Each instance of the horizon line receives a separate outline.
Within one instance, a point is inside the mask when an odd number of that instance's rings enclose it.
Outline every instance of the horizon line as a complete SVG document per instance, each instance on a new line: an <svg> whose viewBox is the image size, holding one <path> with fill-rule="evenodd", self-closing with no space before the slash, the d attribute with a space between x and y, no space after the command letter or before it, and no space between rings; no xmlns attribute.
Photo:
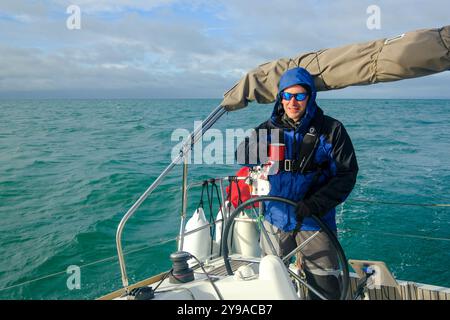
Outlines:
<svg viewBox="0 0 450 320"><path fill-rule="evenodd" d="M223 98L166 98L160 97L146 98L138 97L134 98L124 97L117 97L111 98L103 97L93 98L95 97L81 98L80 97L74 98L51 97L43 98L32 98L26 97L22 98L8 97L0 97L0 101L21 100L84 100L223 100ZM372 97L364 98L347 98L343 97L331 98L319 98L319 97L315 100L450 100L450 97L446 98L370 98ZM248 104L255 103L259 103L255 101L252 101ZM264 103L265 104L269 104L274 102Z"/></svg>

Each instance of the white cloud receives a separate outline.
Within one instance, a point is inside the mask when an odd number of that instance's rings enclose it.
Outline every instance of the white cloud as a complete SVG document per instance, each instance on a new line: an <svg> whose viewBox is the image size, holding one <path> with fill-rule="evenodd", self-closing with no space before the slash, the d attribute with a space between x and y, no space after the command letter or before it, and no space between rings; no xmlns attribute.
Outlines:
<svg viewBox="0 0 450 320"><path fill-rule="evenodd" d="M92 14L94 13L115 12L121 12L126 11L131 9L135 9L145 11L149 11L156 8L163 6L169 5L174 3L178 0L69 0L71 1L63 0L55 0L54 3L63 6L67 6L70 4L78 5L82 10L84 12Z"/></svg>
<svg viewBox="0 0 450 320"><path fill-rule="evenodd" d="M326 2L289 0L269 1L246 0L148 1L115 0L107 1L81 0L56 0L30 4L27 0L1 2L0 13L0 97L15 92L36 92L48 90L71 90L75 93L84 89L110 90L128 95L145 88L149 96L155 92L159 94L178 81L183 80L183 90L187 95L208 94L219 97L246 72L264 62L284 57L292 57L304 52L393 36L403 32L421 28L438 27L449 23L447 16L450 6L449 1L432 1L426 2L401 0L394 3L386 1L376 1L382 13L381 30L371 31L366 28L366 8L374 2L367 0L357 2L343 1L330 1ZM68 31L65 22L68 16L64 10L71 4L78 4L82 10L82 30ZM395 93L394 86L386 85L357 88L353 91L362 95L379 90ZM444 92L439 81L433 81L429 94ZM336 95L352 95L352 89L337 91ZM396 91L400 96L409 87L405 85ZM1 19L5 15L16 19Z"/></svg>

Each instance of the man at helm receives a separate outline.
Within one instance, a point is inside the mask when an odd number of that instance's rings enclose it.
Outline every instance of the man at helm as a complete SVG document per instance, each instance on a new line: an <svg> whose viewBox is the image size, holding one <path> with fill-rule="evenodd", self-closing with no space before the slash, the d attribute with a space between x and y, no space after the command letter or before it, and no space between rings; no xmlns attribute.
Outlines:
<svg viewBox="0 0 450 320"><path fill-rule="evenodd" d="M271 241L271 246L262 232L260 241L263 255L270 254L285 256L321 228L310 216L317 216L336 234L335 207L346 199L355 185L358 169L355 153L351 140L342 123L337 120L325 115L316 102L316 91L313 78L306 69L298 67L285 72L279 81L277 98L271 117L255 129L254 136L246 139L239 145L237 152L238 163L249 165L261 164L267 161L259 156L262 149L269 150L271 143L277 142L284 146L284 154L276 164L278 168L277 172L269 176L270 188L269 195L283 197L299 203L294 207L280 202L268 201L264 202L264 226ZM335 249L327 235L321 232L301 250L297 263L302 269L307 282L329 299L339 299L339 279L340 269ZM310 291L310 299L317 299L316 295ZM261 135L261 131L266 131L266 135Z"/></svg>

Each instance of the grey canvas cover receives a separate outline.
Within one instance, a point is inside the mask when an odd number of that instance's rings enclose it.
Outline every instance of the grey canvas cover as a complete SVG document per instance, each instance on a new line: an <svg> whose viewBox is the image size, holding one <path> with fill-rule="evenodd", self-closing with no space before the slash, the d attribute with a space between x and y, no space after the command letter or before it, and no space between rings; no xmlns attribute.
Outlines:
<svg viewBox="0 0 450 320"><path fill-rule="evenodd" d="M381 82L386 82L429 75L443 71L450 70L450 25L435 29L424 29L410 32L391 38L327 49L301 54L294 58L284 58L263 64L248 73L225 94L221 105L230 111L239 109L247 106L248 102L255 101L259 103L270 103L276 100L278 82L282 74L288 69L299 66L307 69L314 77L315 83L318 91L338 89L354 85L366 85Z"/></svg>

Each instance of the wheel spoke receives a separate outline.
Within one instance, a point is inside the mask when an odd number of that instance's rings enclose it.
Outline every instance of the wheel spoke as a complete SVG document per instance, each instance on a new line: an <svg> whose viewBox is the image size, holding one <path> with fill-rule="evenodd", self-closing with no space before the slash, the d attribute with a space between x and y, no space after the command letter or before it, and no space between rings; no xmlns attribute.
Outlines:
<svg viewBox="0 0 450 320"><path fill-rule="evenodd" d="M347 298L349 285L349 273L347 261L345 254L335 234L316 216L310 216L318 225L320 229L314 233L284 257L280 257L285 265L293 255L300 251L309 243L322 232L324 232L332 243L336 251L337 256L341 266L341 272L342 276L340 289L340 299L343 300ZM224 264L228 274L233 276L233 272L229 260L228 236L233 224L235 218L249 206L252 206L252 215L256 215L258 220L261 213L262 207L260 204L260 214L258 215L254 207L254 203L266 201L275 201L287 204L291 206L296 206L296 202L284 198L272 196L260 196L262 197L252 198L241 204L231 213L224 229L222 240L222 251L224 260ZM327 298L311 285L302 279L286 265L289 274L310 290L313 293L323 300L327 300ZM277 256L275 248L263 224L261 224L261 230L262 234L267 241L272 252Z"/></svg>
<svg viewBox="0 0 450 320"><path fill-rule="evenodd" d="M293 255L302 249L319 234L321 230L319 230L316 232L303 242L293 250L287 255L283 258L283 262L287 262Z"/></svg>
<svg viewBox="0 0 450 320"><path fill-rule="evenodd" d="M288 271L291 276L292 276L302 284L305 286L315 294L323 300L328 300L327 298L320 293L314 288L302 279L301 278L301 277L294 272L288 268L287 269Z"/></svg>

